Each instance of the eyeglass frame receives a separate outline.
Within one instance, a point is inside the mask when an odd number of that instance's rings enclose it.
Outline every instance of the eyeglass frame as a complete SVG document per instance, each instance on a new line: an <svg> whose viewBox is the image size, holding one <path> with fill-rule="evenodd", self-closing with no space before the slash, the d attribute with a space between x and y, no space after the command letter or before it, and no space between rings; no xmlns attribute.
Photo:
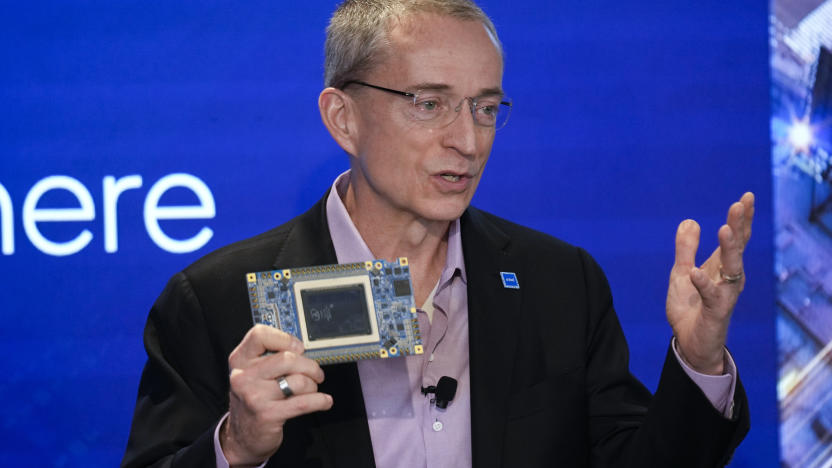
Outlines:
<svg viewBox="0 0 832 468"><path fill-rule="evenodd" d="M475 114L477 97L463 97L459 104L453 109L456 116L439 128L452 124L458 118L463 101L470 101L469 107L475 124L485 128L493 128L497 131L506 125L513 106L512 100L504 100L505 96L501 97L500 105L504 105L508 107L507 114L505 120L500 127L493 125L484 125L478 122ZM338 88L342 90L352 84L356 84L367 87L413 99L417 96L417 94L393 89L371 84L360 80L348 80Z"/></svg>

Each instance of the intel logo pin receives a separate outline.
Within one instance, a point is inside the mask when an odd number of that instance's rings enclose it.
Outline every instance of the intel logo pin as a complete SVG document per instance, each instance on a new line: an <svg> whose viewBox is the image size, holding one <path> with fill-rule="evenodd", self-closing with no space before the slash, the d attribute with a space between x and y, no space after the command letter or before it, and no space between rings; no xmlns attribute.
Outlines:
<svg viewBox="0 0 832 468"><path fill-rule="evenodd" d="M518 280L516 274L513 272L500 272L501 279L503 284L504 288L516 289L520 288Z"/></svg>

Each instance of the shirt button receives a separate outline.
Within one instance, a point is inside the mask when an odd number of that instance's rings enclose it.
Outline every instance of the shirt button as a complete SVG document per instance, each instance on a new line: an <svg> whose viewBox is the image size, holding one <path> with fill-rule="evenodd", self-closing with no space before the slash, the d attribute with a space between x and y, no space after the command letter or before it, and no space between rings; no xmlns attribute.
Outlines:
<svg viewBox="0 0 832 468"><path fill-rule="evenodd" d="M444 426L442 422L438 421L435 421L432 426L432 427L435 432L439 432L442 431Z"/></svg>

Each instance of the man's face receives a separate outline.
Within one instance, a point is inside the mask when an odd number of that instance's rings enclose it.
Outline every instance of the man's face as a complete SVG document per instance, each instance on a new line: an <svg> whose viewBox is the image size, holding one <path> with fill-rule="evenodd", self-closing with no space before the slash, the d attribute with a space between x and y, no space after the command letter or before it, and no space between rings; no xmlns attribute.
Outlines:
<svg viewBox="0 0 832 468"><path fill-rule="evenodd" d="M458 218L469 204L478 184L492 146L495 129L475 124L468 101L464 102L455 120L445 127L432 128L409 117L407 112L413 105L412 99L364 87L353 85L350 89L359 109L357 153L352 161L354 187L360 210L370 210L366 214L386 216L408 215L431 221L448 221ZM411 92L428 87L438 87L454 97L454 107L465 97L477 97L489 91L501 90L502 70L502 57L482 24L476 21L464 21L432 14L421 14L409 18L390 32L391 46L389 58L362 78L366 83Z"/></svg>

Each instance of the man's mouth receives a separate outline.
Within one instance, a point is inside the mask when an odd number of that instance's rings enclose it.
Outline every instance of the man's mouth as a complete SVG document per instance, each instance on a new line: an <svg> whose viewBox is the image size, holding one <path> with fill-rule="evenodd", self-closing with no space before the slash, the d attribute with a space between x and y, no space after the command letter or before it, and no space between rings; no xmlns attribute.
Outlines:
<svg viewBox="0 0 832 468"><path fill-rule="evenodd" d="M444 179L451 182L456 182L460 180L462 176L450 174L441 174L440 176Z"/></svg>

